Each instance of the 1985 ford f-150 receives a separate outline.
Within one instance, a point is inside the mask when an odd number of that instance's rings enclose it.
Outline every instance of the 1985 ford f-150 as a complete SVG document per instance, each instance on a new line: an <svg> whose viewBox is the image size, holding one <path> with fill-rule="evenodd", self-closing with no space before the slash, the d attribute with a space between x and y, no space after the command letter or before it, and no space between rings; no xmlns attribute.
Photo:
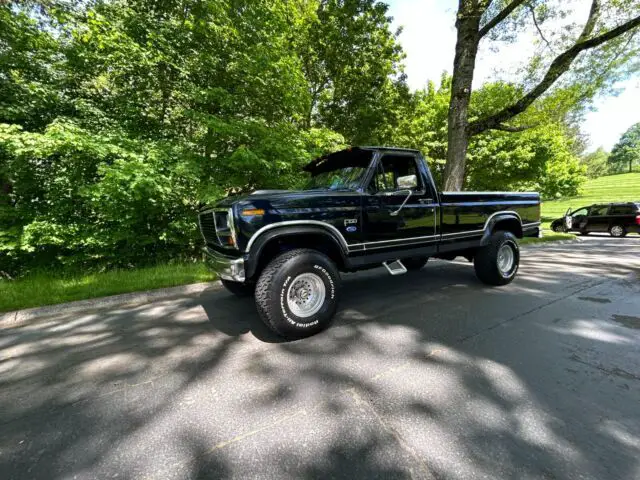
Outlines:
<svg viewBox="0 0 640 480"><path fill-rule="evenodd" d="M393 276L422 268L430 257L452 260L458 255L473 261L477 277L488 285L505 285L513 280L519 266L519 250L516 239L525 236L539 236L540 200L538 193L516 193L438 192L426 163L419 151L384 147L355 147L316 159L303 169L311 175L305 189L298 191L256 191L248 195L229 197L199 212L199 223L210 263L227 289L237 295L255 295L257 310L267 325L282 337L297 338L312 335L327 327L335 314L340 296L340 272L350 272L383 265Z"/></svg>

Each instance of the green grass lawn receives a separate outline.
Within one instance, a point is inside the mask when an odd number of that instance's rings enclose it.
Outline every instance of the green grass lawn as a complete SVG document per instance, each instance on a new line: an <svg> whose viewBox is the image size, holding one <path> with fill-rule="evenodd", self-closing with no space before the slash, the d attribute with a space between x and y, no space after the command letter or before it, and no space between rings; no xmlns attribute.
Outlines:
<svg viewBox="0 0 640 480"><path fill-rule="evenodd" d="M523 245L535 243L543 243L564 240L571 240L575 239L575 235L571 234L563 233L557 233L546 231L543 237L538 238L534 237L526 237L518 241L519 244Z"/></svg>
<svg viewBox="0 0 640 480"><path fill-rule="evenodd" d="M543 228L548 229L551 221L564 215L568 208L576 209L596 203L602 203L621 201L640 201L640 173L628 173L626 174L612 175L589 180L583 186L581 195L569 198L550 201L543 201L542 206L542 214Z"/></svg>
<svg viewBox="0 0 640 480"><path fill-rule="evenodd" d="M212 281L215 275L202 263L192 263L190 264L172 264L126 270L115 270L103 273L56 276L41 273L13 281L0 279L0 312L9 311L31 307L49 305L85 299L187 284Z"/></svg>

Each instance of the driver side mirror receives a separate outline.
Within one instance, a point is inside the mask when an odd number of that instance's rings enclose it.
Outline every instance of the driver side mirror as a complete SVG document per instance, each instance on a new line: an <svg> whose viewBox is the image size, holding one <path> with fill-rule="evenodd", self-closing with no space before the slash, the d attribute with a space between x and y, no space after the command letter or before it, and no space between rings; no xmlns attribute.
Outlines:
<svg viewBox="0 0 640 480"><path fill-rule="evenodd" d="M397 185L399 190L410 190L416 188L418 184L417 180L417 176L415 175L410 175L399 177L397 179Z"/></svg>

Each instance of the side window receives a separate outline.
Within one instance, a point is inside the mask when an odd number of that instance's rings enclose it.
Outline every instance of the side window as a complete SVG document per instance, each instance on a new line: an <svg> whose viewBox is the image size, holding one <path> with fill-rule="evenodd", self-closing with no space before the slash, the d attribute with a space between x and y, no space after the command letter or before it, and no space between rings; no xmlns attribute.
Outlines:
<svg viewBox="0 0 640 480"><path fill-rule="evenodd" d="M631 215L635 213L635 209L630 205L613 205L610 209L610 215Z"/></svg>
<svg viewBox="0 0 640 480"><path fill-rule="evenodd" d="M378 163L376 172L369 185L368 190L370 193L374 193L386 191L393 191L398 190L397 178L410 175L416 175L418 185L415 190L423 190L422 181L419 173L415 158L411 156L399 156L385 155Z"/></svg>
<svg viewBox="0 0 640 480"><path fill-rule="evenodd" d="M572 218L573 217L578 216L582 216L587 214L587 209L585 208L581 208L571 213Z"/></svg>
<svg viewBox="0 0 640 480"><path fill-rule="evenodd" d="M599 205L601 206L597 206L591 207L589 215L592 216L604 216L606 215L608 210L608 206L606 205Z"/></svg>

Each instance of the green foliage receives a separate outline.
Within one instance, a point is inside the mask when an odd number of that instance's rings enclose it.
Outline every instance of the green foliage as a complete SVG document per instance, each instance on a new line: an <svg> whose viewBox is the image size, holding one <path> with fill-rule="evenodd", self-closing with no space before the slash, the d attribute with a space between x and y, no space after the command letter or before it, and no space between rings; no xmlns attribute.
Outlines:
<svg viewBox="0 0 640 480"><path fill-rule="evenodd" d="M623 134L618 142L613 148L608 160L612 172L617 173L627 171L630 173L633 171L633 166L640 163L640 123L637 123L632 126Z"/></svg>
<svg viewBox="0 0 640 480"><path fill-rule="evenodd" d="M0 271L16 276L38 269L96 269L142 265L174 258L197 258L200 244L195 218L198 206L240 189L296 187L302 183L301 166L316 156L354 144L385 144L423 149L438 180L441 175L447 147L447 116L452 80L444 74L439 86L429 83L426 89L410 93L403 72L403 53L384 4L374 0L206 0L202 1L104 0L77 2L50 0L0 4ZM532 128L520 133L488 132L471 144L467 188L508 189L540 189L547 197L575 192L582 173L575 160L579 141L568 119L581 93L565 89L546 100L518 121ZM494 82L473 93L472 115L495 112L522 92L517 86Z"/></svg>
<svg viewBox="0 0 640 480"><path fill-rule="evenodd" d="M589 178L597 178L601 176L606 175L609 171L608 159L610 154L601 147L595 151L587 154L581 158L581 162L587 169L586 173Z"/></svg>

